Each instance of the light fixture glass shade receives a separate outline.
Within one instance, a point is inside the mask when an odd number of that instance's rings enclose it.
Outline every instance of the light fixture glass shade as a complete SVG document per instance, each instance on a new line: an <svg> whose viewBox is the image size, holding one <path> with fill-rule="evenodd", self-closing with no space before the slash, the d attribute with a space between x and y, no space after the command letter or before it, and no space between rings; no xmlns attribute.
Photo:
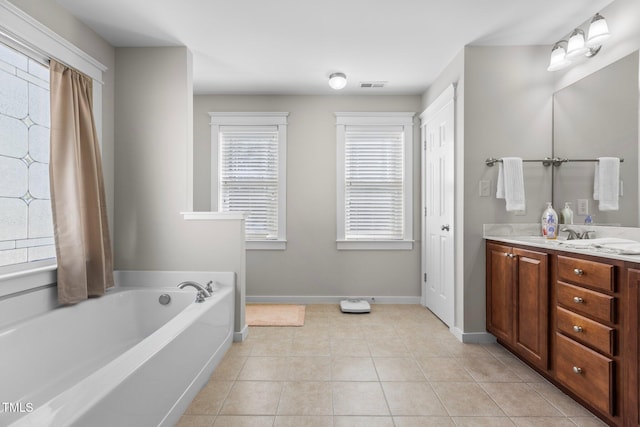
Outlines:
<svg viewBox="0 0 640 427"><path fill-rule="evenodd" d="M567 67L571 62L566 57L566 52L563 46L559 42L554 45L551 54L550 61L549 65L547 69L549 71L556 71Z"/></svg>
<svg viewBox="0 0 640 427"><path fill-rule="evenodd" d="M605 40L609 38L611 34L610 34L607 23L604 17L597 13L593 18L590 24L588 31L588 38L586 42L586 45L591 48L596 47L602 45Z"/></svg>
<svg viewBox="0 0 640 427"><path fill-rule="evenodd" d="M566 58L570 59L579 57L586 54L589 50L589 48L585 46L584 32L580 29L575 29L571 34L568 43L566 54Z"/></svg>
<svg viewBox="0 0 640 427"><path fill-rule="evenodd" d="M329 83L330 87L336 90L338 90L343 89L346 85L347 81L346 76L344 73L334 73L330 75L329 79Z"/></svg>

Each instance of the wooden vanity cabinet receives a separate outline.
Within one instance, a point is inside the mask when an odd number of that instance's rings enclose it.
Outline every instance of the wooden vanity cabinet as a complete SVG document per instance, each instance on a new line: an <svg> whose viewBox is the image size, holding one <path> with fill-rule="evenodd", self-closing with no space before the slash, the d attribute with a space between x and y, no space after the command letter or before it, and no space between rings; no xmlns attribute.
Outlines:
<svg viewBox="0 0 640 427"><path fill-rule="evenodd" d="M625 363L624 376L626 380L624 409L625 415L625 427L640 427L640 313L640 265L635 265L627 270L628 307L626 311L625 322Z"/></svg>
<svg viewBox="0 0 640 427"><path fill-rule="evenodd" d="M548 345L549 321L548 309L549 277L548 271L549 265L547 253L487 242L487 330L495 335L502 344L510 348L532 364L542 369L547 369L549 349Z"/></svg>
<svg viewBox="0 0 640 427"><path fill-rule="evenodd" d="M612 426L640 427L640 264L626 263L617 259L571 253L566 251L520 245L487 240L486 255L487 330L496 336L498 341L552 382Z"/></svg>
<svg viewBox="0 0 640 427"><path fill-rule="evenodd" d="M558 254L556 266L555 301L554 369L556 379L590 405L608 416L619 415L619 405L615 398L618 387L618 375L619 369L617 341L619 327L616 321L616 266L607 262L603 262L567 255Z"/></svg>

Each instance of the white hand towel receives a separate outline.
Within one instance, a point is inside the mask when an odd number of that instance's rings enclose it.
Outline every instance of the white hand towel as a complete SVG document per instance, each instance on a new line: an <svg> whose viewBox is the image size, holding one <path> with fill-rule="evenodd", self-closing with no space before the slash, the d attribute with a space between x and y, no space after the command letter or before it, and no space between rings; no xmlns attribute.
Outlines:
<svg viewBox="0 0 640 427"><path fill-rule="evenodd" d="M595 165L594 184L594 200L599 200L599 211L614 211L619 209L619 179L620 159L613 157L600 157Z"/></svg>
<svg viewBox="0 0 640 427"><path fill-rule="evenodd" d="M522 159L514 157L504 157L499 165L497 188L496 197L506 199L506 211L520 211L525 210L525 198Z"/></svg>

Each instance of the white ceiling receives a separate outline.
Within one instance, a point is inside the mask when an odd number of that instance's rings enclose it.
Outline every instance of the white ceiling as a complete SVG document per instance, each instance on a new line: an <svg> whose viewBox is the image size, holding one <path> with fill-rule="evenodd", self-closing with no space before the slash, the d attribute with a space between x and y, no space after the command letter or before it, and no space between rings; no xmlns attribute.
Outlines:
<svg viewBox="0 0 640 427"><path fill-rule="evenodd" d="M335 94L327 85L328 74L338 71L346 73L349 85L339 93L356 94L421 94L465 45L551 45L614 0L315 0L57 0L60 4L116 47L167 46L184 45L193 53L195 94ZM360 81L387 81L386 87L381 89L360 89Z"/></svg>

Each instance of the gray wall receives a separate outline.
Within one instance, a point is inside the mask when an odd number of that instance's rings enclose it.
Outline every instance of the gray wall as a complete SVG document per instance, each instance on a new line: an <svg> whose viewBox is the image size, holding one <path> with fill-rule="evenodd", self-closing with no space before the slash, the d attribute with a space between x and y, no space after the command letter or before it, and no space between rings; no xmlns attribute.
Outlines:
<svg viewBox="0 0 640 427"><path fill-rule="evenodd" d="M189 128L191 124L187 104L191 102L192 93L187 84L191 81L190 52L184 47L165 47L161 48L116 48L116 101L115 132L117 173L115 182L116 192L115 269L164 269L163 262L172 260L173 246L180 243L179 230L182 219L180 212L187 211L187 160Z"/></svg>
<svg viewBox="0 0 640 427"><path fill-rule="evenodd" d="M400 296L417 298L420 294L419 191L419 130L416 125L414 136L414 237L416 242L412 251L337 251L336 246L336 136L334 111L409 111L419 113L421 100L420 96L194 96L195 210L210 210L211 137L208 111L290 111L288 119L287 188L287 249L283 251L247 251L247 295L252 296Z"/></svg>
<svg viewBox="0 0 640 427"><path fill-rule="evenodd" d="M463 330L467 332L485 331L485 303L485 279L485 254L482 228L485 223L537 223L547 201L551 201L551 168L538 163L524 163L524 174L526 201L526 215L518 216L505 210L505 202L495 198L497 167L487 167L483 161L488 157L518 156L527 159L540 159L552 155L552 107L553 75L546 71L549 55L549 48L545 46L528 47L467 47L465 59L465 94L464 227L465 231L464 260L464 319ZM492 197L478 197L478 184L480 180L491 180Z"/></svg>

